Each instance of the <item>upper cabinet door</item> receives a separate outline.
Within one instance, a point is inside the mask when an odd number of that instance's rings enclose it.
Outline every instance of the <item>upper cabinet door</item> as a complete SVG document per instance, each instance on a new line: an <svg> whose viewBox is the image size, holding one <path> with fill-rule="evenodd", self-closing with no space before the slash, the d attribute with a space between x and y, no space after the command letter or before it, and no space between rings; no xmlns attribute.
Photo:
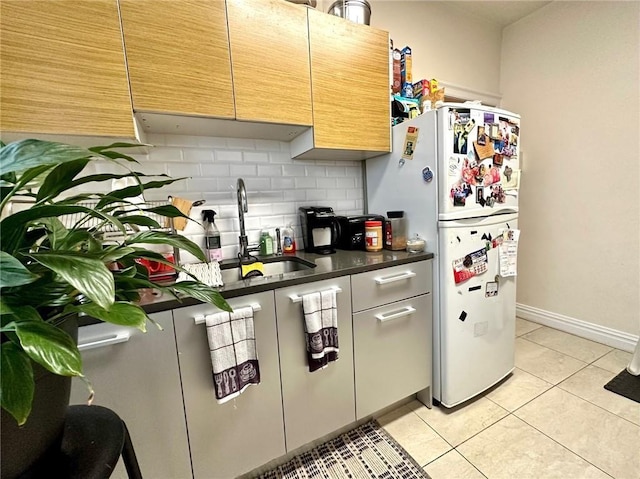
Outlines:
<svg viewBox="0 0 640 479"><path fill-rule="evenodd" d="M134 138L134 128L117 4L117 0L95 0L83 2L69 0L43 1L2 0L1 24L0 75L1 129L6 132L108 136Z"/></svg>
<svg viewBox="0 0 640 479"><path fill-rule="evenodd" d="M390 151L390 136L389 61L389 37L387 32L351 22L342 18L309 9L309 25L315 148L337 148L347 150Z"/></svg>
<svg viewBox="0 0 640 479"><path fill-rule="evenodd" d="M146 0L120 0L121 13L134 110L141 111L224 118L235 118L234 110L225 3L221 0L190 0L168 1Z"/></svg>
<svg viewBox="0 0 640 479"><path fill-rule="evenodd" d="M227 8L236 112L236 119L289 124L312 125L310 74L307 19L307 9L281 0L227 0Z"/></svg>

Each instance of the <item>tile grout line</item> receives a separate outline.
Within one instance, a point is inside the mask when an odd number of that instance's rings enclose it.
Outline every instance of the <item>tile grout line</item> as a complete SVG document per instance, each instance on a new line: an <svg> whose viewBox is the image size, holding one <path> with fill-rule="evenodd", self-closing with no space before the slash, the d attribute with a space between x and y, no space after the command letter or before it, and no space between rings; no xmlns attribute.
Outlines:
<svg viewBox="0 0 640 479"><path fill-rule="evenodd" d="M514 417L518 419L549 439L576 456L579 457L587 463L591 465L605 474L609 477L614 478L613 476L578 453L572 450L568 447L539 429L533 425L529 423L524 419L518 416L514 415ZM552 390L553 388L548 389L545 393Z"/></svg>

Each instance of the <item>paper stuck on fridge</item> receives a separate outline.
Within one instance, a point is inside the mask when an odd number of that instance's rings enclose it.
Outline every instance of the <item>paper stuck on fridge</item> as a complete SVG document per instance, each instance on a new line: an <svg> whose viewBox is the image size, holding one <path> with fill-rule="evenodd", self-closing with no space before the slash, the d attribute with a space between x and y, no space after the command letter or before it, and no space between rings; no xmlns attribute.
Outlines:
<svg viewBox="0 0 640 479"><path fill-rule="evenodd" d="M517 276L517 253L520 231L516 229L507 229L502 231L503 240L498 249L499 255L500 277Z"/></svg>

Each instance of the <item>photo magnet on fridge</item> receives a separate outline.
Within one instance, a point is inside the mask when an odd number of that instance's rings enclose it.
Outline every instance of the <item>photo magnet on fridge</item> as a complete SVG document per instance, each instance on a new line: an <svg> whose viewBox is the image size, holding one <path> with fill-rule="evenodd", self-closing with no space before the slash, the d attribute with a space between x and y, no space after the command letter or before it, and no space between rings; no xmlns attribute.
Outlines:
<svg viewBox="0 0 640 479"><path fill-rule="evenodd" d="M486 285L485 297L494 297L498 295L498 282L487 282Z"/></svg>
<svg viewBox="0 0 640 479"><path fill-rule="evenodd" d="M484 187L482 186L477 186L476 189L476 203L480 204L484 207Z"/></svg>

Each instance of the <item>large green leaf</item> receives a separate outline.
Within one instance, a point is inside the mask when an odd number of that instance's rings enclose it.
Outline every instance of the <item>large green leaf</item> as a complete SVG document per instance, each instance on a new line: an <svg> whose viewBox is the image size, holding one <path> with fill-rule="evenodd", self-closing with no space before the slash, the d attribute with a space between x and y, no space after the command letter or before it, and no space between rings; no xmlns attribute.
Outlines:
<svg viewBox="0 0 640 479"><path fill-rule="evenodd" d="M158 222L151 218L147 216L141 215L130 215L118 217L119 221L123 224L129 224L141 226L145 226L151 228L159 228L161 227Z"/></svg>
<svg viewBox="0 0 640 479"><path fill-rule="evenodd" d="M30 358L55 374L66 376L82 376L82 362L75 340L68 334L59 328L45 322L28 320L26 321L16 321L15 325L18 338L23 349Z"/></svg>
<svg viewBox="0 0 640 479"><path fill-rule="evenodd" d="M37 166L59 164L99 155L87 149L61 143L31 139L27 139L8 144L0 150L0 175L16 171L23 171Z"/></svg>
<svg viewBox="0 0 640 479"><path fill-rule="evenodd" d="M0 365L2 373L0 376L0 402L2 407L14 417L19 425L23 425L26 421L31 411L31 407L35 388L33 375L33 371L29 357L15 344L7 340L0 345Z"/></svg>
<svg viewBox="0 0 640 479"><path fill-rule="evenodd" d="M56 166L47 176L43 183L40 187L37 194L37 201L47 198L51 199L70 188L70 183L85 167L89 161L88 157L72 161Z"/></svg>
<svg viewBox="0 0 640 479"><path fill-rule="evenodd" d="M126 240L126 244L163 244L168 245L185 250L203 262L207 261L202 249L195 243L181 235L177 234L155 231L146 231L144 232L138 233L130 237Z"/></svg>
<svg viewBox="0 0 640 479"><path fill-rule="evenodd" d="M144 190L160 188L178 181L184 180L186 178L169 178L171 179L153 181L123 188L112 192L108 195L106 195L99 201L98 208L104 207L104 206L114 202L118 202L126 198L135 197L142 194Z"/></svg>
<svg viewBox="0 0 640 479"><path fill-rule="evenodd" d="M124 232L125 229L118 219L91 208L75 205L39 205L13 214L7 217L0 222L0 242L4 251L11 252L15 250L19 245L20 240L26 229L30 223L41 218L56 217L69 214L85 213L86 215L102 219L112 224L117 228Z"/></svg>
<svg viewBox="0 0 640 479"><path fill-rule="evenodd" d="M142 173L138 172L129 171L128 173L122 174L112 174L108 173L102 174L88 175L74 180L69 184L69 188L76 187L87 183L98 182L110 181L116 179L127 178L131 177L136 178L141 178L150 176L159 177L169 177L165 174L155 175L146 175Z"/></svg>
<svg viewBox="0 0 640 479"><path fill-rule="evenodd" d="M147 316L140 306L124 302L115 302L108 311L95 304L84 304L77 306L77 310L103 321L118 325L134 327L144 332L146 331L146 324Z"/></svg>
<svg viewBox="0 0 640 479"><path fill-rule="evenodd" d="M181 281L170 287L176 291L204 302L210 303L223 310L231 312L232 310L226 301L217 290L202 283L193 281Z"/></svg>
<svg viewBox="0 0 640 479"><path fill-rule="evenodd" d="M3 251L0 251L0 288L18 286L31 283L38 279L39 276L34 274L25 267L21 262L11 255Z"/></svg>
<svg viewBox="0 0 640 479"><path fill-rule="evenodd" d="M28 255L34 260L58 274L63 280L70 284L82 294L96 303L104 309L109 309L114 301L115 290L113 276L102 261L71 252L53 252L49 253L35 253Z"/></svg>

